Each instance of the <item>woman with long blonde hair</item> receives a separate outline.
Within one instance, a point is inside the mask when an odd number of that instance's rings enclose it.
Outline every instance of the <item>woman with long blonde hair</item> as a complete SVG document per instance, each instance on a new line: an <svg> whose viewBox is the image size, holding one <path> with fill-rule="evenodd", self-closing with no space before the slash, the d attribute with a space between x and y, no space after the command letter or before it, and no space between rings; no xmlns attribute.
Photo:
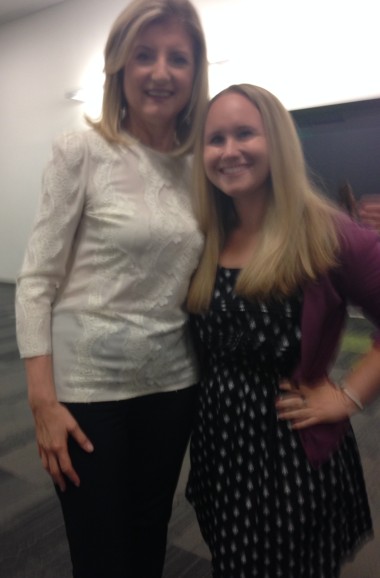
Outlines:
<svg viewBox="0 0 380 578"><path fill-rule="evenodd" d="M380 389L380 336L376 335L373 347L338 385L328 377L343 329L348 301L358 305L380 328L380 244L377 234L356 224L320 195L309 179L298 135L289 113L274 95L259 87L244 84L229 87L210 102L195 153L194 205L206 241L199 267L193 276L187 302L201 359L202 378L198 413L191 443L191 470L186 494L196 511L202 533L211 551L214 578L338 578L342 564L372 533L372 524L359 456L349 417L375 399Z"/></svg>

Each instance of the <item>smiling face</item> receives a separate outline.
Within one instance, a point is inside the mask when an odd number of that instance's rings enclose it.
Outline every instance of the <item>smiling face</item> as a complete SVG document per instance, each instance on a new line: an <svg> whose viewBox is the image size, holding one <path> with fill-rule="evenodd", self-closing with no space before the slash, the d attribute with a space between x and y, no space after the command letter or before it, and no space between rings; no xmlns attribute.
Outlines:
<svg viewBox="0 0 380 578"><path fill-rule="evenodd" d="M226 92L219 97L211 104L205 124L203 161L206 173L210 181L225 194L235 199L255 195L267 193L270 170L270 164L268 144L261 116L257 108L243 95L233 92Z"/></svg>
<svg viewBox="0 0 380 578"><path fill-rule="evenodd" d="M191 97L195 65L192 39L184 26L179 20L174 18L151 24L145 27L137 36L131 51L131 56L124 68L124 80L123 84L124 92L128 105L128 112L127 127L135 136L139 137L139 130L151 126L165 130L170 129L175 130L176 122L178 115L187 105Z"/></svg>

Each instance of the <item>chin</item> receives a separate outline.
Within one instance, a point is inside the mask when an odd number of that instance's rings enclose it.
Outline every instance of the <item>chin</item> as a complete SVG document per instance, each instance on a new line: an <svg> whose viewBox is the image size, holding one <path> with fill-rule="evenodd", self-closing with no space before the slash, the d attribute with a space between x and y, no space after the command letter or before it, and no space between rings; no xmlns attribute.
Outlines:
<svg viewBox="0 0 380 578"><path fill-rule="evenodd" d="M252 193L252 191L248 191L244 189L227 189L229 188L225 189L226 190L221 189L224 194L232 198L236 198L245 197Z"/></svg>

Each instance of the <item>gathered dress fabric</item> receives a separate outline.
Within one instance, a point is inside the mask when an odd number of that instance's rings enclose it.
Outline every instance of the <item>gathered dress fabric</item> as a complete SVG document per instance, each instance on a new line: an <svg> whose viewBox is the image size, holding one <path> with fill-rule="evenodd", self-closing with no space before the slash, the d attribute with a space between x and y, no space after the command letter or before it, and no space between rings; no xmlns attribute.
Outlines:
<svg viewBox="0 0 380 578"><path fill-rule="evenodd" d="M64 134L54 142L52 156L45 171L39 208L18 281L16 297L17 338L21 356L27 358L52 354L55 387L58 400L66 405L95 447L93 454L85 453L72 438L68 440L71 461L81 480L79 489L68 481L65 493L56 488L63 510L75 578L161 578L164 561L167 531L173 496L192 425L198 370L189 334L188 317L184 308L190 278L199 260L204 241L193 215L190 197L190 159L169 157L130 139L130 146L112 145L94 130Z"/></svg>
<svg viewBox="0 0 380 578"><path fill-rule="evenodd" d="M196 422L191 440L191 468L186 495L196 511L202 534L211 551L214 578L338 578L341 564L373 531L360 459L352 429L348 430L339 448L319 468L314 468L307 458L298 433L292 430L289 422L277 419L275 404L281 379L291 377L300 355L303 296L301 292L283 300L248 301L236 295L234 289L238 270L219 267L210 308L207 313L192 316L193 333L202 355L202 375Z"/></svg>

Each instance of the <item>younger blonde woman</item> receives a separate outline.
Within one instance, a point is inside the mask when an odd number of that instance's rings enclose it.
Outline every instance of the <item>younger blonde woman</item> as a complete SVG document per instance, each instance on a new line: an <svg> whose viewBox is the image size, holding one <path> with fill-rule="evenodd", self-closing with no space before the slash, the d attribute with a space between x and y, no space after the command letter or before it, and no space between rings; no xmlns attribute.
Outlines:
<svg viewBox="0 0 380 578"><path fill-rule="evenodd" d="M320 196L309 181L299 140L290 115L274 95L261 88L245 84L231 87L216 96L209 105L195 157L195 207L206 239L204 252L190 288L188 305L202 362L201 392L197 419L191 443L191 470L187 492L189 500L194 505L203 535L211 551L214 578L338 578L341 565L373 532L359 455L348 418L371 402L380 389L380 338L376 336L373 347L339 385L328 377L343 329L348 301L357 305L380 327L380 246L377 234L356 224Z"/></svg>

